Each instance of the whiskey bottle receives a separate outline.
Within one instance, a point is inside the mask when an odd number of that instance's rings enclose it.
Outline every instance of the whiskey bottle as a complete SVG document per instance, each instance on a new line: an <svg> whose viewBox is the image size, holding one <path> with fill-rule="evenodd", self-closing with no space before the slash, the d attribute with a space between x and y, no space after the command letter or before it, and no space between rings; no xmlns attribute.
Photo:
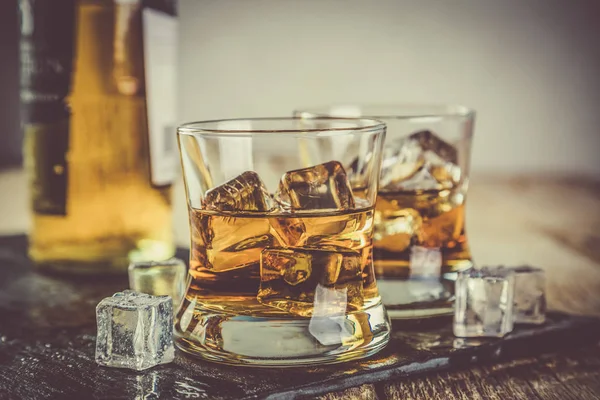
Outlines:
<svg viewBox="0 0 600 400"><path fill-rule="evenodd" d="M176 32L175 1L164 0L19 0L21 23L21 93L25 165L30 185L32 221L29 255L38 267L62 272L89 273L123 272L130 261L161 260L173 256L171 184L176 173L177 157L175 134L175 72Z"/></svg>

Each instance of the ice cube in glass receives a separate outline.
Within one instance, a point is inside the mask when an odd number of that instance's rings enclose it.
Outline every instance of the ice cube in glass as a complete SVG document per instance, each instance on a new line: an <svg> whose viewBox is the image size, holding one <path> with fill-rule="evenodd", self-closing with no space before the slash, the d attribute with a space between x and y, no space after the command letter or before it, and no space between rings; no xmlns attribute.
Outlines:
<svg viewBox="0 0 600 400"><path fill-rule="evenodd" d="M264 184L256 172L250 171L246 171L237 177L228 181L221 185L211 189L206 192L203 202L203 207L208 210L219 211L269 211L272 207L272 201Z"/></svg>
<svg viewBox="0 0 600 400"><path fill-rule="evenodd" d="M429 152L445 162L455 164L457 164L458 159L456 147L446 142L430 130L424 130L413 133L407 139L417 141L423 152Z"/></svg>
<svg viewBox="0 0 600 400"><path fill-rule="evenodd" d="M277 200L281 205L294 211L303 210L314 210L323 209L340 210L353 209L355 205L353 194L346 172L339 161L331 161L319 165L287 172L282 176L276 196Z"/></svg>
<svg viewBox="0 0 600 400"><path fill-rule="evenodd" d="M348 299L347 297L348 291L347 287L338 289L317 284L314 295L314 306L312 315L308 329L311 335L315 338L323 345L336 345L344 342L345 339L353 337L351 333L347 328L346 323L346 316Z"/></svg>
<svg viewBox="0 0 600 400"><path fill-rule="evenodd" d="M269 233L270 227L266 219L256 218L238 218L227 215L219 215L212 213L204 213L190 212L190 221L192 232L192 259L200 262L191 261L190 269L202 268L216 272L229 272L239 269L246 269L257 279L260 253L263 248L272 244L274 240L273 236ZM204 208L212 212L269 212L273 207L273 202L264 184L256 172L246 171L235 178L206 192L203 202Z"/></svg>
<svg viewBox="0 0 600 400"><path fill-rule="evenodd" d="M381 171L380 185L383 190L435 190L450 189L458 183L461 177L461 171L457 164L457 148L443 140L431 131L425 130L416 132L406 137L387 144Z"/></svg>
<svg viewBox="0 0 600 400"><path fill-rule="evenodd" d="M314 310L315 292L319 285L338 291L343 291L345 300L344 309L358 309L363 305L362 256L360 252L348 249L331 246L320 248L304 248L292 247L284 249L278 249L266 248L261 255L261 282L257 298L262 303L302 316L311 316Z"/></svg>

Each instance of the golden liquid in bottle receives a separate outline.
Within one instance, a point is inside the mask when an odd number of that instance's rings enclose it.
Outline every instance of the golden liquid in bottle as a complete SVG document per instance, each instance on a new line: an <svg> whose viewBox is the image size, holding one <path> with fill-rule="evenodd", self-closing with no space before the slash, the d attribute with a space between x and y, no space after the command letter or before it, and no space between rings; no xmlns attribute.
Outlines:
<svg viewBox="0 0 600 400"><path fill-rule="evenodd" d="M51 215L33 212L33 224L30 239L30 257L39 265L50 269L77 273L123 271L131 260L166 259L174 254L171 224L171 186L156 188L151 184L149 146L143 64L141 14L131 5L121 5L108 1L83 1L77 7L77 23L72 85L68 101L71 115L69 124L68 173L66 196L66 215ZM26 133L26 158L35 156L33 140L28 127ZM59 166L54 173L63 173ZM33 129L42 129L38 123Z"/></svg>

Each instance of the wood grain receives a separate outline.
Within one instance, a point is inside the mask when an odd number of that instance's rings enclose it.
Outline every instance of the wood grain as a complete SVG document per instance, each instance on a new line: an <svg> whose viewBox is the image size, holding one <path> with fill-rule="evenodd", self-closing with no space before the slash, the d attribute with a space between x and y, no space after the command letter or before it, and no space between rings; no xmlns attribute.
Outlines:
<svg viewBox="0 0 600 400"><path fill-rule="evenodd" d="M376 392L375 385L367 384L345 390L344 391L332 392L322 396L315 398L319 400L325 400L350 399L379 400Z"/></svg>
<svg viewBox="0 0 600 400"><path fill-rule="evenodd" d="M600 184L596 181L577 178L554 180L532 177L519 177L474 182L471 186L467 206L467 233L476 264L505 264L509 265L530 264L546 269L548 281L548 303L550 308L570 313L600 316L600 251L598 238L600 230Z"/></svg>
<svg viewBox="0 0 600 400"><path fill-rule="evenodd" d="M431 399L447 400L508 399L577 400L596 399L600 398L600 347L594 346L570 352L508 362L492 366L480 367L462 371L434 374L401 382L378 384L375 389L379 399L401 399L412 400Z"/></svg>

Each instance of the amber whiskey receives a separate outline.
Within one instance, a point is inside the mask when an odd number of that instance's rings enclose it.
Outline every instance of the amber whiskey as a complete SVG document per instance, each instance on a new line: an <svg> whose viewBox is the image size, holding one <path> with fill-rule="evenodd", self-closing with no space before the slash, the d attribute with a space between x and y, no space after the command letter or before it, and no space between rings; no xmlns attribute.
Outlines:
<svg viewBox="0 0 600 400"><path fill-rule="evenodd" d="M411 269L411 256L416 246L432 252L439 252L440 261L439 266L442 274L464 268L471 258L465 233L465 211L462 194L452 190L427 190L408 192L379 192L376 205L375 220L375 263L378 276L403 279L418 275L419 271Z"/></svg>
<svg viewBox="0 0 600 400"><path fill-rule="evenodd" d="M266 213L238 214L223 214L202 210L190 209L190 218L192 229L192 240L190 270L192 281L188 299L204 309L225 311L241 315L248 314L256 317L289 314L307 317L312 315L316 287L319 285L346 293L348 312L358 311L378 303L380 299L375 282L372 259L373 209L344 211L323 215L270 215Z"/></svg>
<svg viewBox="0 0 600 400"><path fill-rule="evenodd" d="M391 318L407 318L446 314L452 312L452 300L456 272L472 265L471 256L465 230L465 214L464 193L460 187L438 190L379 192L375 212L374 252L375 268L379 288Z"/></svg>
<svg viewBox="0 0 600 400"><path fill-rule="evenodd" d="M201 356L222 362L231 362L231 356L240 360L252 359L254 354L262 354L263 362L278 363L277 357L298 357L297 364L316 362L311 357L328 349L333 352L343 349L358 351L379 345L382 327L387 323L374 277L372 254L373 208L359 210L347 210L330 213L293 215L262 213L233 214L190 209L192 237L190 273L191 285L176 318L175 331L181 349L191 352L201 351ZM278 335L276 340L265 339L270 335ZM273 361L266 356L272 352Z"/></svg>

